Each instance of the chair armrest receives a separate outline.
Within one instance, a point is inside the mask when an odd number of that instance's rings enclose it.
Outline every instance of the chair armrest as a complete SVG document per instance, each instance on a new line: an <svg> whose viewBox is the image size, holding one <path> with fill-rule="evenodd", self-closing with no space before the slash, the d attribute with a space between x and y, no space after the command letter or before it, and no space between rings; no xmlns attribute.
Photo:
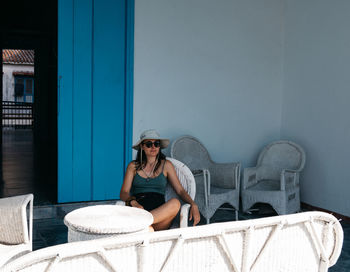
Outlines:
<svg viewBox="0 0 350 272"><path fill-rule="evenodd" d="M191 170L195 178L196 182L196 186L198 186L197 182L198 178L198 177L203 176L203 180L204 194L206 208L208 205L208 197L210 194L210 173L208 169L197 169L195 170ZM197 180L196 178L197 176Z"/></svg>
<svg viewBox="0 0 350 272"><path fill-rule="evenodd" d="M121 200L119 200L115 203L116 205L125 206L125 202Z"/></svg>
<svg viewBox="0 0 350 272"><path fill-rule="evenodd" d="M194 169L196 170L191 170L196 182L196 194L199 194L199 190L197 190L201 185L199 180L198 182L198 178L203 177L204 198L204 202L206 207L208 207L209 203L210 187L210 173L208 169Z"/></svg>
<svg viewBox="0 0 350 272"><path fill-rule="evenodd" d="M1 216L0 221L0 243L16 245L15 244L29 243L32 244L33 215L33 194L26 194L28 195L23 195L5 198L0 199L0 212ZM27 221L27 207L29 204L29 224Z"/></svg>
<svg viewBox="0 0 350 272"><path fill-rule="evenodd" d="M239 183L240 175L241 164L239 163L233 162L235 163L212 163L209 168L209 170L211 177L211 184L218 187L230 189L238 189L239 191L240 185L240 181Z"/></svg>
<svg viewBox="0 0 350 272"><path fill-rule="evenodd" d="M258 173L259 167L252 167L248 168L244 168L243 172L242 189L244 190L254 185L258 182L259 177Z"/></svg>
<svg viewBox="0 0 350 272"><path fill-rule="evenodd" d="M180 215L180 228L188 227L188 221L189 213L191 206L190 204L186 203L181 206Z"/></svg>
<svg viewBox="0 0 350 272"><path fill-rule="evenodd" d="M280 184L280 189L285 191L287 183L291 183L289 182L292 181L294 186L297 186L295 185L299 184L299 172L301 171L289 169L283 169L281 173Z"/></svg>

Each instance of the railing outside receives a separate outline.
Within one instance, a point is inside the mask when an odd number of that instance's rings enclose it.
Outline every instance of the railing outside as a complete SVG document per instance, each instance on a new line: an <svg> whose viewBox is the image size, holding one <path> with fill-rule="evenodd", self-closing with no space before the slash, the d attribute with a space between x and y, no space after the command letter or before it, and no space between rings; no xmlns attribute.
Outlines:
<svg viewBox="0 0 350 272"><path fill-rule="evenodd" d="M26 128L33 128L34 121L33 114L33 103L23 102L3 101L2 104L2 123L3 127Z"/></svg>

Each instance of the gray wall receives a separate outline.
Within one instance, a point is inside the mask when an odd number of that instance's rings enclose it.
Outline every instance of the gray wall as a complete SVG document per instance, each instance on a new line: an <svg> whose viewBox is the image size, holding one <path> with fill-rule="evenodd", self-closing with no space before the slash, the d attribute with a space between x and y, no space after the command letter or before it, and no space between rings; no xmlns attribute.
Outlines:
<svg viewBox="0 0 350 272"><path fill-rule="evenodd" d="M281 135L285 138L289 138L298 142L306 149L307 157L306 168L302 177L302 201L346 215L350 217L350 176L349 171L350 143L350 109L349 105L350 97L350 27L350 1L346 0L331 1L327 0L287 0L286 5L286 13L284 85L283 110Z"/></svg>
<svg viewBox="0 0 350 272"><path fill-rule="evenodd" d="M134 109L134 142L136 142L141 132L149 128L155 128L164 136L172 140L183 134L190 134L197 137L206 145L214 160L221 162L240 161L247 165L255 162L258 151L269 141L279 139L280 135L282 90L282 26L283 6L280 0L249 1L243 0L146 0L136 0L135 9Z"/></svg>
<svg viewBox="0 0 350 272"><path fill-rule="evenodd" d="M242 161L244 166L252 166L260 149L267 143L281 138L293 140L305 147L307 155L306 167L302 177L301 201L350 216L350 183L347 164L350 153L350 121L349 117L350 81L350 37L349 33L350 17L350 1L346 0L217 0L136 0L135 17L134 143L145 128L157 128L163 136L172 140L183 134L190 134L199 138L208 148L214 160L221 162Z"/></svg>

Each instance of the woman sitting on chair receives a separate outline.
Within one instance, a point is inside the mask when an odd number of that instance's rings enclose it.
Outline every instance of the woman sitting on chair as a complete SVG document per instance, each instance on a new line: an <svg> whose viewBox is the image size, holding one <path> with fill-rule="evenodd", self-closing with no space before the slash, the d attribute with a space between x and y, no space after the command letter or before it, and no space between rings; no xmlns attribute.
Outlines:
<svg viewBox="0 0 350 272"><path fill-rule="evenodd" d="M179 211L180 207L180 201L175 198L171 199L165 203L165 191L167 183L170 182L175 192L180 196L182 200L190 204L191 206L189 219L193 221L194 227L200 220L200 214L197 206L182 186L176 174L175 169L171 162L167 160L165 156L160 149L167 147L169 143L169 139L162 139L155 130L147 130L142 133L138 142L133 147L137 152L136 160L130 162L127 168L120 194L120 198L129 206L141 208L151 212L153 216L154 221L152 226L154 230L163 230L169 228L173 220Z"/></svg>

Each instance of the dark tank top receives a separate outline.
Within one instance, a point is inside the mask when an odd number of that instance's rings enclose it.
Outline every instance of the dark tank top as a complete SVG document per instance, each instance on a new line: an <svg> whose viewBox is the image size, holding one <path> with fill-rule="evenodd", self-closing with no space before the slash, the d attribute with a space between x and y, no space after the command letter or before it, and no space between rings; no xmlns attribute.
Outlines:
<svg viewBox="0 0 350 272"><path fill-rule="evenodd" d="M132 184L131 190L131 194L134 195L141 193L150 192L158 193L164 195L167 183L167 179L163 174L165 162L164 162L161 173L156 177L152 178L145 178L141 177L137 172L134 178Z"/></svg>
<svg viewBox="0 0 350 272"><path fill-rule="evenodd" d="M135 196L138 203L143 206L144 209L148 211L152 211L165 203L165 190L167 183L167 178L163 175L164 166L164 162L161 174L154 178L142 178L137 172L133 180L131 191L130 190L131 195Z"/></svg>

